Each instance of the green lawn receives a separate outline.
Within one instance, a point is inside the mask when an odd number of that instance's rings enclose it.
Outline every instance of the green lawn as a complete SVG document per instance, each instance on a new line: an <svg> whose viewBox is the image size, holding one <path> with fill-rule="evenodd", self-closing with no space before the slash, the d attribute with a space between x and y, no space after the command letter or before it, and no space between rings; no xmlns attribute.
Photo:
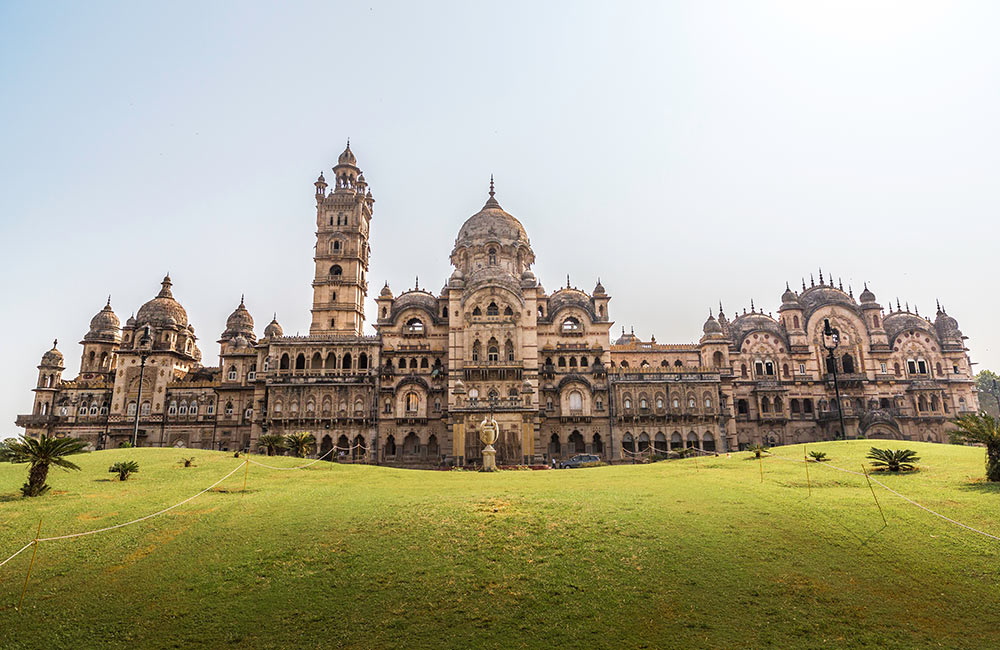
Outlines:
<svg viewBox="0 0 1000 650"><path fill-rule="evenodd" d="M251 466L245 495L242 469L216 490L157 518L116 531L41 544L22 613L15 612L31 550L0 568L0 648L158 648L499 647L659 648L664 647L997 648L1000 632L1000 543L949 524L875 487L890 524L885 529L864 479L812 465L813 496L809 497L803 464L765 458L762 484L757 463L744 453L716 458L564 471L430 472L320 463L301 471L277 471ZM43 537L102 527L152 512L200 491L242 462L225 453L139 448L76 456L83 472L51 471L52 494L31 500L18 497L26 466L0 465L0 561L31 539L41 517ZM908 442L921 454L921 472L880 479L925 505L978 528L1000 535L1000 487L985 484L982 449ZM827 452L834 464L858 470L867 442L833 442L808 446ZM139 460L141 472L124 484L111 480L108 465L127 458ZM801 459L801 446L774 449L779 456ZM183 456L197 456L197 468L183 469L177 461ZM281 457L266 461L291 467L302 461Z"/></svg>

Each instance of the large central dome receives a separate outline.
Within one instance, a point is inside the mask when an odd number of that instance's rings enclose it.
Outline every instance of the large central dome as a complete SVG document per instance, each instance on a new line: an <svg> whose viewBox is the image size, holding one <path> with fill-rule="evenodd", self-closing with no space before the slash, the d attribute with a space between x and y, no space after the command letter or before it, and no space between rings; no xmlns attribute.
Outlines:
<svg viewBox="0 0 1000 650"><path fill-rule="evenodd" d="M136 321L140 324L150 324L158 327L167 326L173 326L186 327L188 323L186 311L172 296L171 287L172 283L168 274L164 279L161 285L161 290L156 297L143 305L136 314Z"/></svg>
<svg viewBox="0 0 1000 650"><path fill-rule="evenodd" d="M496 241L502 244L511 244L519 242L530 246L527 234L523 226L517 218L503 210L499 203L492 194L482 209L467 220L460 229L456 242L456 248L462 245L468 245L473 246L491 241Z"/></svg>
<svg viewBox="0 0 1000 650"><path fill-rule="evenodd" d="M462 275L484 271L502 272L519 279L534 261L534 255L525 229L519 220L504 210L496 199L493 182L491 178L489 198L481 210L467 219L459 231L451 257L452 263Z"/></svg>

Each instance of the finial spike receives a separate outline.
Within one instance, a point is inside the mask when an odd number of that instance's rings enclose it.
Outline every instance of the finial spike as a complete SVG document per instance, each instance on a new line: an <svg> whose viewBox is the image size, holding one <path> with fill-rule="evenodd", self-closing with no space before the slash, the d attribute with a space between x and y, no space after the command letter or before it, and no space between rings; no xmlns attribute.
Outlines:
<svg viewBox="0 0 1000 650"><path fill-rule="evenodd" d="M58 343L58 339L56 337L53 342L53 349L55 349L56 348Z"/></svg>
<svg viewBox="0 0 1000 650"><path fill-rule="evenodd" d="M810 273L810 287L814 287L815 285L814 277L812 273Z"/></svg>
<svg viewBox="0 0 1000 650"><path fill-rule="evenodd" d="M754 301L755 300L751 299L751 313L753 313L755 312L755 308Z"/></svg>
<svg viewBox="0 0 1000 650"><path fill-rule="evenodd" d="M723 314L724 310L723 309L723 304L721 300L719 302L719 311L720 315Z"/></svg>
<svg viewBox="0 0 1000 650"><path fill-rule="evenodd" d="M491 198L494 197L495 193L494 177L492 173L490 179L490 186L489 195Z"/></svg>
<svg viewBox="0 0 1000 650"><path fill-rule="evenodd" d="M788 281L786 281L786 291L790 291L790 286Z"/></svg>
<svg viewBox="0 0 1000 650"><path fill-rule="evenodd" d="M820 285L823 285L824 283L824 279L822 270L820 267L819 272L819 281Z"/></svg>
<svg viewBox="0 0 1000 650"><path fill-rule="evenodd" d="M106 306L109 307L111 306L111 294L109 294Z"/></svg>
<svg viewBox="0 0 1000 650"><path fill-rule="evenodd" d="M240 306L244 306L244 304L245 294L241 293L241 299Z"/></svg>

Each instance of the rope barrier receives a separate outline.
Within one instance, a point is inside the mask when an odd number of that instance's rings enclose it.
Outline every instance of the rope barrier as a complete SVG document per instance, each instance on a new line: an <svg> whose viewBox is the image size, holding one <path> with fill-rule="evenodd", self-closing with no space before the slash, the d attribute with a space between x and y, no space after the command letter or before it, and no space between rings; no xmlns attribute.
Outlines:
<svg viewBox="0 0 1000 650"><path fill-rule="evenodd" d="M277 470L293 470L305 468L318 462L333 452L336 448L336 446L324 454L310 462L300 466L292 467L282 467L274 466L258 462L249 457L249 462L262 467Z"/></svg>
<svg viewBox="0 0 1000 650"><path fill-rule="evenodd" d="M165 513L189 502L217 486L246 464L241 462L239 465L223 477L208 487L194 495L180 502L156 512L130 521L111 526L84 532L36 539L31 541L7 558L0 562L1 567L12 560L30 547L40 542L53 541L81 537L117 529L141 522Z"/></svg>
<svg viewBox="0 0 1000 650"><path fill-rule="evenodd" d="M156 512L127 522L99 529L66 535L43 538L38 539L39 542L60 540L85 536L120 528L144 521L165 513L187 503L217 486L235 473L245 465L241 462L239 465L223 477L208 487L194 495L180 502Z"/></svg>
<svg viewBox="0 0 1000 650"><path fill-rule="evenodd" d="M877 478L867 475L870 481L877 484L888 491L915 506L941 519L994 540L1000 541L1000 537L978 529L948 517L929 508L909 498L878 480ZM831 469L858 476L865 476L864 473L850 470L833 465L825 461L816 463L817 465ZM786 458L769 453L768 456L773 458L797 463L802 462L809 462L804 460L800 461L796 459Z"/></svg>

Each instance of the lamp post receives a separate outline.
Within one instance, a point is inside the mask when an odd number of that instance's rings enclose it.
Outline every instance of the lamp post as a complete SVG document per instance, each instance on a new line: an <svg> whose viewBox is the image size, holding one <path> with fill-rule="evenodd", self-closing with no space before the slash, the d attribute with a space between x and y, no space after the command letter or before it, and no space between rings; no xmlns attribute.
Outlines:
<svg viewBox="0 0 1000 650"><path fill-rule="evenodd" d="M137 440L139 423L139 419L141 408L142 384L144 376L144 368L146 360L150 353L148 347L151 341L149 325L145 325L142 335L138 342L139 346L140 362L140 371L138 388L132 445L137 447Z"/></svg>
<svg viewBox="0 0 1000 650"><path fill-rule="evenodd" d="M830 365L832 369L840 425L842 438L847 440L846 429L844 422L842 401L839 390L839 385L837 373L837 364L834 352L839 345L839 329L831 327L829 319L824 319L823 342L823 346L828 352Z"/></svg>

